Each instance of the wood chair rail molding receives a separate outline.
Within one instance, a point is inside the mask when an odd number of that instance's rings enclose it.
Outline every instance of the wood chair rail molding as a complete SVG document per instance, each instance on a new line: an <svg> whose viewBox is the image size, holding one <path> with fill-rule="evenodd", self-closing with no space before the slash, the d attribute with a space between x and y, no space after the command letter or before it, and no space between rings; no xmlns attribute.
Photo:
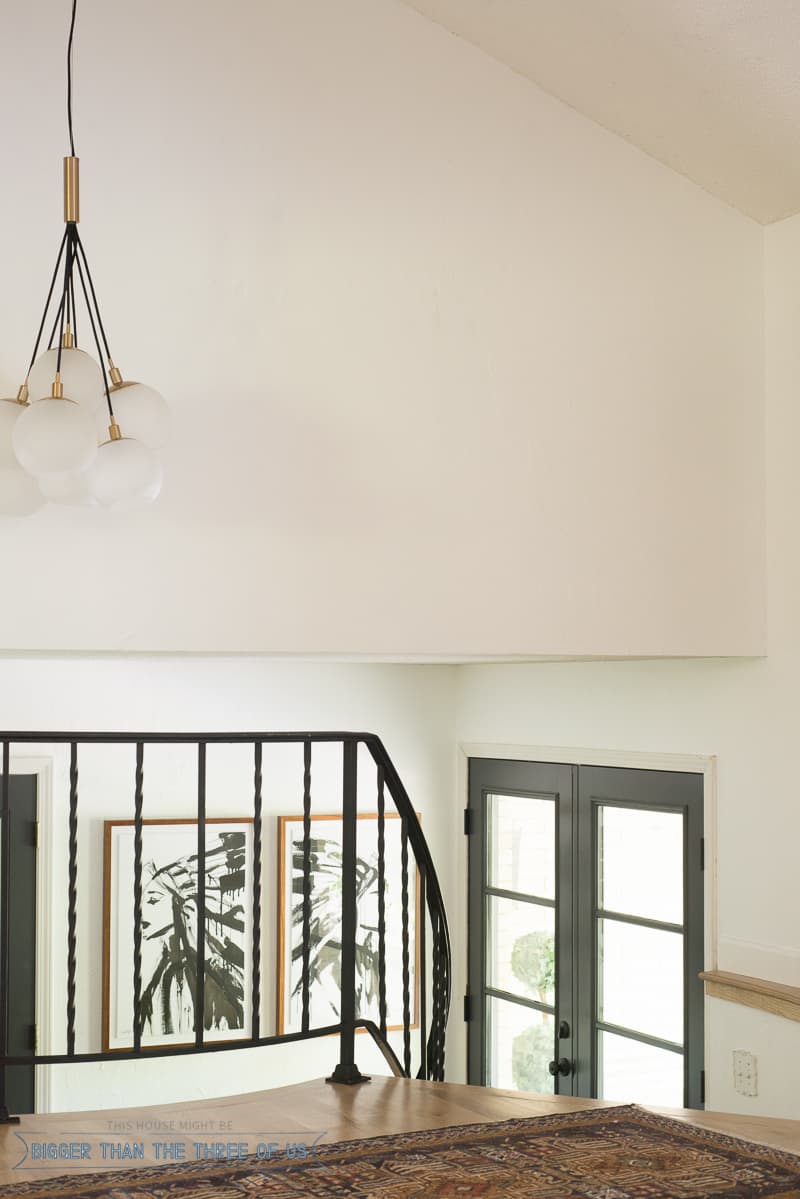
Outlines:
<svg viewBox="0 0 800 1199"><path fill-rule="evenodd" d="M709 971L701 973L699 977L704 980L706 995L760 1010L794 1021L800 1021L800 988L763 979L721 971Z"/></svg>

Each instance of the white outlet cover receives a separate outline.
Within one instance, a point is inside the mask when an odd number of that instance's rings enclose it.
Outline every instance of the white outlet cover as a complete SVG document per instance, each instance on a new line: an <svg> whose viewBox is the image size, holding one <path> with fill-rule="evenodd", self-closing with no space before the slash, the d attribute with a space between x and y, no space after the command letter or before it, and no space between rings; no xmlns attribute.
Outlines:
<svg viewBox="0 0 800 1199"><path fill-rule="evenodd" d="M739 1094L750 1097L756 1097L758 1093L757 1088L757 1059L751 1052L744 1050L733 1050L734 1090Z"/></svg>

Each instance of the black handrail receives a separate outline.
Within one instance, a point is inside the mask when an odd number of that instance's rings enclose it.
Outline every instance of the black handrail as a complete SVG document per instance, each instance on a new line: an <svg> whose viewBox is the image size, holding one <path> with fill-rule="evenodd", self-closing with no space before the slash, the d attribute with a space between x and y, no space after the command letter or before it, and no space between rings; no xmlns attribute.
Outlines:
<svg viewBox="0 0 800 1199"><path fill-rule="evenodd" d="M445 1034L451 995L451 948L443 899L433 860L411 800L379 736L362 732L261 732L173 733L37 732L27 730L1 733L2 767L0 774L0 862L3 866L3 898L7 898L10 837L9 780L11 745L38 743L69 746L69 867L67 973L67 1053L9 1053L7 990L0 997L0 1122L10 1119L5 1096L5 1067L131 1060L237 1050L340 1034L340 1059L330 1081L353 1083L364 1079L356 1065L354 1034L359 1028L369 1031L395 1075L410 1076L411 1062L409 979L408 846L419 870L420 926L418 930L420 978L414 977L419 997L419 1078L443 1079ZM136 769L132 792L134 811L134 879L133 1044L131 1048L78 1053L75 1048L77 931L75 917L78 875L79 748L85 745L135 745ZM191 1044L151 1046L142 1043L142 811L146 783L144 749L152 744L197 746L197 886L194 898L197 920L194 985L195 1035ZM202 931L206 926L206 750L213 744L250 744L254 747L253 958L251 985L252 1021L250 1037L221 1041L204 1038L204 996L208 965ZM303 1017L301 1030L259 1036L262 909L261 905L262 747L277 744L304 744L303 797ZM403 1065L388 1041L385 949L387 941L385 894L379 891L379 1024L357 1009L355 982L357 915L356 871L357 757L359 744L367 749L377 769L379 881L385 881L384 808L388 794L401 821L403 922ZM343 832L342 878L341 999L338 1022L313 1029L309 1013L309 900L311 893L311 747L321 743L340 743L343 751L342 808ZM11 935L7 902L0 917L0 981L8 980ZM431 954L431 1005L427 1004L428 946Z"/></svg>

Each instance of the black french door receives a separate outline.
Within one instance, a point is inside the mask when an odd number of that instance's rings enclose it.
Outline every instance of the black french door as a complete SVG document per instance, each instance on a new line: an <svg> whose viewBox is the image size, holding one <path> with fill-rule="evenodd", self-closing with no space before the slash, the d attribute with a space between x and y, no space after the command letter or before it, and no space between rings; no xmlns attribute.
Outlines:
<svg viewBox="0 0 800 1199"><path fill-rule="evenodd" d="M545 1093L570 1094L675 1106L701 1107L703 1100L703 993L698 974L703 968L703 778L695 774L472 758L466 826L469 837L469 992L464 1012L468 1020L468 1077L472 1083Z"/></svg>

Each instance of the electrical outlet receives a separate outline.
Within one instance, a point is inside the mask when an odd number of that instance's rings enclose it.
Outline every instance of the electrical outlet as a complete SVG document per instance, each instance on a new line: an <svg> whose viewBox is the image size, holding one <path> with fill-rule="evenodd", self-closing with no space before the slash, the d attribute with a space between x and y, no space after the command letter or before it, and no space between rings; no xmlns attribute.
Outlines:
<svg viewBox="0 0 800 1199"><path fill-rule="evenodd" d="M733 1059L734 1089L738 1094L751 1097L757 1096L757 1059L751 1052L744 1050L733 1050Z"/></svg>

